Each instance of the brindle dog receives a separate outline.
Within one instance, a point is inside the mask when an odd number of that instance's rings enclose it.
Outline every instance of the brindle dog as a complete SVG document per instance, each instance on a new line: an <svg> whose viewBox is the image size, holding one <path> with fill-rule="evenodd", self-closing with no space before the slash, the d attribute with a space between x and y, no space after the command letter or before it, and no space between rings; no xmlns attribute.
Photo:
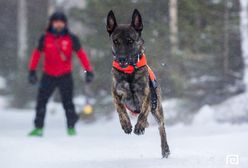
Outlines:
<svg viewBox="0 0 248 168"><path fill-rule="evenodd" d="M161 92L159 87L156 88L155 93L157 97L157 101L156 108L151 108L151 91L152 91L149 79L148 68L147 66L140 67L142 68L135 69L134 73L130 74L125 73L114 68L112 70L113 78L112 89L112 93L114 100L115 105L118 113L121 125L125 133L130 134L132 131L132 126L126 109L127 105L133 112L139 113L138 119L134 129L134 133L138 135L144 134L145 129L148 125L147 119L149 111L152 113L159 125L159 130L161 141L162 156L167 158L169 156L170 152L167 142L166 134L164 124L164 119L163 110L161 102ZM113 44L112 48L114 57L121 67L124 68L132 64L137 62L137 55L144 52L144 48L143 47L144 41L141 36L141 34L143 27L141 15L136 8L133 13L132 18L131 24L122 24L118 25L115 18L114 14L112 10L108 13L107 19L107 23L106 27Z"/></svg>

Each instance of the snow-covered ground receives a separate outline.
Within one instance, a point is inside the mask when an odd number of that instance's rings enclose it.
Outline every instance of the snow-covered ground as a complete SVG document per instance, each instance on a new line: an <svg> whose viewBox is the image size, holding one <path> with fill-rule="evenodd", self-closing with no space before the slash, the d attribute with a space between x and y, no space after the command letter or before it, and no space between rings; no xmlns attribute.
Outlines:
<svg viewBox="0 0 248 168"><path fill-rule="evenodd" d="M167 127L168 138L172 154L168 159L161 159L160 150L159 137L157 127L152 126L147 129L145 135L141 136L131 135L125 135L121 129L118 121L116 117L111 121L103 120L93 124L87 124L79 123L77 127L78 132L78 136L74 137L67 137L65 129L65 122L63 111L54 113L48 113L46 123L45 135L41 138L31 138L26 135L32 128L33 111L28 111L3 108L1 105L0 110L0 168L83 168L173 168L178 168L182 167L187 168L226 168L230 167L235 168L247 168L248 164L248 124L238 125L218 124L212 120L210 116L206 114L206 110L196 116L195 122L191 126L179 125ZM238 156L239 162L236 166L235 156Z"/></svg>
<svg viewBox="0 0 248 168"><path fill-rule="evenodd" d="M6 81L1 75L0 78L0 90L3 89L7 88L6 87Z"/></svg>

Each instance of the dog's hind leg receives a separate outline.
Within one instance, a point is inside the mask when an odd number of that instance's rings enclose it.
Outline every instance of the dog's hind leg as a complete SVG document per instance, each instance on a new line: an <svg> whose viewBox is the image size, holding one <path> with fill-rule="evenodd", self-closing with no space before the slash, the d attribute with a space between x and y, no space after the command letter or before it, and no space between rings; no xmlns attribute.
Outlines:
<svg viewBox="0 0 248 168"><path fill-rule="evenodd" d="M119 118L122 128L126 134L130 134L132 131L132 127L130 119L127 113L126 109L124 105L121 101L121 96L117 95L114 91L113 93L114 99L114 103L116 107L119 117Z"/></svg>
<svg viewBox="0 0 248 168"><path fill-rule="evenodd" d="M161 145L162 155L163 159L165 157L167 158L169 156L170 152L169 146L167 142L166 131L165 132L164 120L163 109L160 101L159 100L157 108L154 110L152 110L152 113L159 125L159 130L161 141Z"/></svg>

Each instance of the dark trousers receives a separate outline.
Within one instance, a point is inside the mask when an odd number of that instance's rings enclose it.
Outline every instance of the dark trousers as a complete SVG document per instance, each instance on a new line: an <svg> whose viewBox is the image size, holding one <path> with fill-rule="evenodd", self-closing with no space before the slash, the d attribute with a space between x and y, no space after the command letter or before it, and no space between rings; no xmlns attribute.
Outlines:
<svg viewBox="0 0 248 168"><path fill-rule="evenodd" d="M38 93L36 110L36 114L34 122L36 128L41 128L44 126L44 122L46 111L46 106L49 99L56 88L58 88L59 89L62 100L63 107L65 111L67 122L68 129L74 127L75 123L77 122L78 118L77 114L75 112L75 108L72 100L73 96L73 84L72 75L70 74L66 74L58 77L50 76L46 74L43 74L40 84L39 90Z"/></svg>

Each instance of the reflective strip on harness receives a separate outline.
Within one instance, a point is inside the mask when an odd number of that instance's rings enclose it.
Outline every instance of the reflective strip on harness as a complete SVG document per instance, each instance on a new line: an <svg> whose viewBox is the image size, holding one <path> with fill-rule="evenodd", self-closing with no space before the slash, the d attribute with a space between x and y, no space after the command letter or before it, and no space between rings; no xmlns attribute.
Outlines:
<svg viewBox="0 0 248 168"><path fill-rule="evenodd" d="M151 81L155 81L156 79L156 77L154 73L151 68L147 65L148 69L149 77Z"/></svg>

